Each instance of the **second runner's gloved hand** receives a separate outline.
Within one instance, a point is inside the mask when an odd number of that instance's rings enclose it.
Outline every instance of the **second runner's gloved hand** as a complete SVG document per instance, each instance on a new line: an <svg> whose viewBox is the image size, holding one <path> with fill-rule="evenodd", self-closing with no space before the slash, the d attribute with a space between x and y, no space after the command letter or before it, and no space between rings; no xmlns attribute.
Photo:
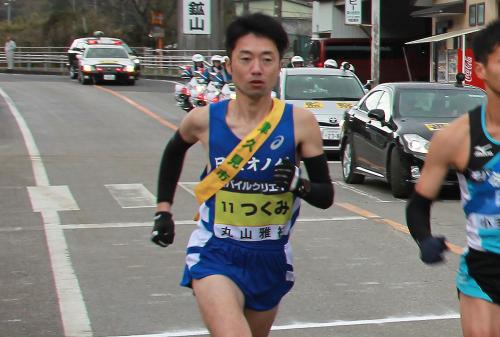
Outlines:
<svg viewBox="0 0 500 337"><path fill-rule="evenodd" d="M441 262L444 260L443 253L444 251L449 250L445 242L445 238L442 236L431 236L421 241L419 245L421 253L420 257L423 262L427 264L432 264Z"/></svg>
<svg viewBox="0 0 500 337"><path fill-rule="evenodd" d="M172 218L172 214L169 212L156 212L154 219L154 224L153 229L151 235L151 241L156 244L162 247L167 247L168 245L173 243L175 234L175 227L174 222Z"/></svg>
<svg viewBox="0 0 500 337"><path fill-rule="evenodd" d="M293 163L287 158L283 159L281 163L275 166L274 173L274 181L278 187L285 191L294 191L298 189L302 182L300 175L300 169Z"/></svg>

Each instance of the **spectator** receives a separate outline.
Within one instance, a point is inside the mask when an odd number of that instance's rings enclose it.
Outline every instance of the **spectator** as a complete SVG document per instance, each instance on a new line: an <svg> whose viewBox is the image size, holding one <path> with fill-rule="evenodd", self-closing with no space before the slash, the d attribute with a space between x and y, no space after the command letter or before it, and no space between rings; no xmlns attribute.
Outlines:
<svg viewBox="0 0 500 337"><path fill-rule="evenodd" d="M12 39L10 35L8 35L5 42L4 49L7 61L7 69L12 70L14 67L14 54L16 47L17 49L16 43Z"/></svg>

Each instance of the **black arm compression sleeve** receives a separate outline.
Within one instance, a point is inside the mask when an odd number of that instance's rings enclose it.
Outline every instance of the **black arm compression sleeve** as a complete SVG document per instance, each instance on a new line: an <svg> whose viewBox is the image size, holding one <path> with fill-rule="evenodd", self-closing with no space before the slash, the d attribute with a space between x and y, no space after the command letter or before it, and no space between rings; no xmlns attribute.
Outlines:
<svg viewBox="0 0 500 337"><path fill-rule="evenodd" d="M318 156L302 159L305 165L310 180L302 179L303 187L298 189L297 193L303 200L316 207L326 209L333 204L334 194L333 185L330 176L325 153Z"/></svg>
<svg viewBox="0 0 500 337"><path fill-rule="evenodd" d="M157 202L168 202L172 204L177 184L182 170L184 158L187 151L193 144L184 141L178 130L167 144L162 157L158 181L158 185Z"/></svg>
<svg viewBox="0 0 500 337"><path fill-rule="evenodd" d="M433 201L421 195L415 191L410 199L407 204L406 211L406 217L407 225L411 234L414 239L419 245L425 239L431 236L430 216L430 212L431 206Z"/></svg>

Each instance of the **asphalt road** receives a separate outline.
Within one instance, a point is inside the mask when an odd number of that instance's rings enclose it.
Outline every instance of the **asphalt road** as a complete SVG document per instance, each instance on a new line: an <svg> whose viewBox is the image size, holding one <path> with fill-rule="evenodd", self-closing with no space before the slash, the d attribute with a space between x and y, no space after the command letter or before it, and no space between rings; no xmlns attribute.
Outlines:
<svg viewBox="0 0 500 337"><path fill-rule="evenodd" d="M174 206L174 216L177 222L176 243L164 250L149 242L158 167L164 146L185 114L174 102L172 82L142 79L134 86L84 86L63 76L0 74L0 337L42 336L107 337L116 336L197 336L206 334L190 290L178 286L184 264L184 252L188 237L194 226L192 218L197 206L191 191L205 162L200 145L194 146L187 155ZM332 161L330 167L336 190L335 205L327 210L318 210L304 203L292 239L297 280L292 292L284 298L271 337L348 337L448 337L461 335L454 278L459 255L449 252L447 263L432 267L424 266L418 258L418 249L404 227L404 201L393 198L386 184L368 178L364 185L347 185L342 182L339 162ZM465 242L464 219L455 191L448 191L432 208L433 231L445 235L451 243L462 247Z"/></svg>

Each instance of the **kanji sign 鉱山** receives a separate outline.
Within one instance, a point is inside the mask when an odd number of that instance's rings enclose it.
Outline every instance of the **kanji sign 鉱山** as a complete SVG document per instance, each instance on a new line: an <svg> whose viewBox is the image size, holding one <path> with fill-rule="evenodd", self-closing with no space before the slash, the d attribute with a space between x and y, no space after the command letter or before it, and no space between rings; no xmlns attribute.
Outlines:
<svg viewBox="0 0 500 337"><path fill-rule="evenodd" d="M184 34L192 34L207 35L211 34L211 30L210 11L211 13L210 4L211 0L183 0L183 30Z"/></svg>

